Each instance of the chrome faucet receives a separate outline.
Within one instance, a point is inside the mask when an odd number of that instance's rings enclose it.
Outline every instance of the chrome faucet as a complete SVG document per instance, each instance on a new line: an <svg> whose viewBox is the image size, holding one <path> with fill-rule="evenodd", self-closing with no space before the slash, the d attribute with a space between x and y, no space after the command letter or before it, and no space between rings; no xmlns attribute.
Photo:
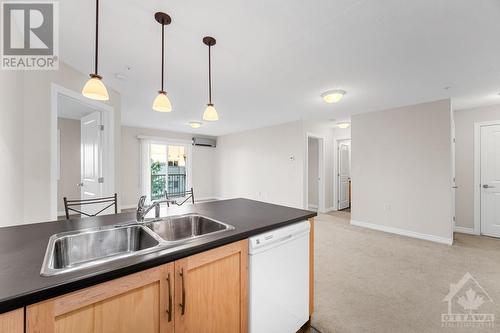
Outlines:
<svg viewBox="0 0 500 333"><path fill-rule="evenodd" d="M146 206L145 203L146 197L145 195L140 197L137 208L136 214L136 218L137 222L144 222L144 218L154 207L155 211L155 217L157 220L160 216L160 204L166 201L155 201L150 204L152 205Z"/></svg>

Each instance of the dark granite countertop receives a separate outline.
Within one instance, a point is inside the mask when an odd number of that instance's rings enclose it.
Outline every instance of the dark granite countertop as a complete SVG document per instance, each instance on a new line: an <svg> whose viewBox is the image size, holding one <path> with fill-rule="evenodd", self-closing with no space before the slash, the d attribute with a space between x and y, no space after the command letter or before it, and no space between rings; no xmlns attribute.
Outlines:
<svg viewBox="0 0 500 333"><path fill-rule="evenodd" d="M173 251L167 250L121 259L101 267L97 267L50 277L39 276L48 241L50 236L61 232L130 222L135 220L135 213L125 213L98 217L32 224L0 228L0 314L5 312L70 292L150 268L236 241L267 231L316 216L315 212L307 211L245 199L231 199L170 208L167 215L174 215L188 213L197 213L236 226L234 230L195 240Z"/></svg>

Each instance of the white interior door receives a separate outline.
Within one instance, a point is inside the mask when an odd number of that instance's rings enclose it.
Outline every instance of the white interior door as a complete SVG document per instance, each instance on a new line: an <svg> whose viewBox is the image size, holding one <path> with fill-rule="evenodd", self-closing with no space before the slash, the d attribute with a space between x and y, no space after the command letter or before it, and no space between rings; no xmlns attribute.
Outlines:
<svg viewBox="0 0 500 333"><path fill-rule="evenodd" d="M95 112L81 118L81 199L93 199L102 197L102 192L103 188L102 183L102 159L101 112Z"/></svg>
<svg viewBox="0 0 500 333"><path fill-rule="evenodd" d="M481 233L489 236L500 237L500 125L494 125L481 127L481 215Z"/></svg>
<svg viewBox="0 0 500 333"><path fill-rule="evenodd" d="M350 207L349 191L350 169L350 142L345 142L340 142L338 146L338 159L339 163L338 168L339 168L338 177L338 209L341 210Z"/></svg>

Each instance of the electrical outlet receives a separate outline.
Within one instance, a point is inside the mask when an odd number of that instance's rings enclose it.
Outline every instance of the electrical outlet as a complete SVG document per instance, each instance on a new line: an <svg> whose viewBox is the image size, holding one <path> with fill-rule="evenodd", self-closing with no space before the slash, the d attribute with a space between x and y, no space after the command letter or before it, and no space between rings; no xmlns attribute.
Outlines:
<svg viewBox="0 0 500 333"><path fill-rule="evenodd" d="M386 212L390 212L392 208L390 204L386 203L385 205L384 203L384 211Z"/></svg>

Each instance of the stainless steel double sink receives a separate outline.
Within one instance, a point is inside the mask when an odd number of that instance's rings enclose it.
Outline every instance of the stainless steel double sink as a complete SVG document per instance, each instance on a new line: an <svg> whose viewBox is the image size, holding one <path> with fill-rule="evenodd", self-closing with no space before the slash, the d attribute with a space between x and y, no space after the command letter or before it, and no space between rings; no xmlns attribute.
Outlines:
<svg viewBox="0 0 500 333"><path fill-rule="evenodd" d="M187 214L185 215L173 216L144 222L95 228L59 233L50 237L41 271L41 276L51 276L101 265L117 260L128 257L140 255L170 248L172 249L187 244L193 240L235 229L231 225L196 214Z"/></svg>

